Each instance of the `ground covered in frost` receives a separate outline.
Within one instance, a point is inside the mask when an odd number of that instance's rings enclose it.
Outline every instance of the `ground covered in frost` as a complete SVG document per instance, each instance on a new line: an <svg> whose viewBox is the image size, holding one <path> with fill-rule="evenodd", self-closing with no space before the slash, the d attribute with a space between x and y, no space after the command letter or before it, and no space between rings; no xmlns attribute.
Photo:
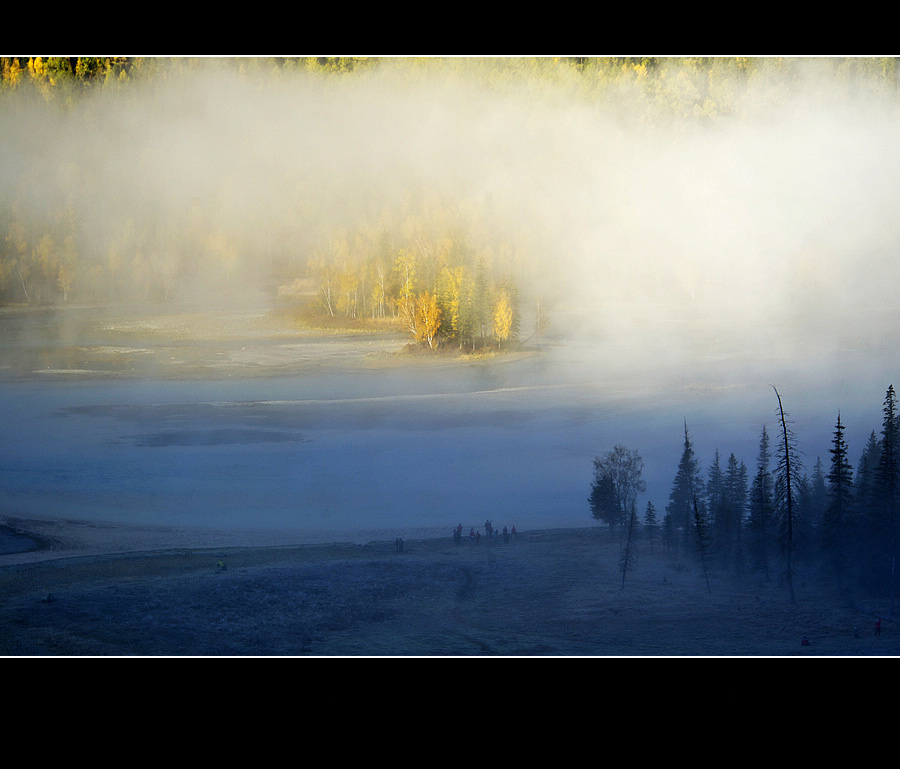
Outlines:
<svg viewBox="0 0 900 769"><path fill-rule="evenodd" d="M873 609L823 590L820 582L798 574L795 604L777 581L750 574L741 580L713 573L709 588L697 566L643 543L639 562L623 583L618 564L619 545L602 529L527 531L507 543L496 539L455 545L452 538L407 541L399 553L393 541L275 547L183 548L135 553L61 557L0 566L0 653L5 655L236 656L865 656L900 654L900 637L890 621L875 638Z"/></svg>

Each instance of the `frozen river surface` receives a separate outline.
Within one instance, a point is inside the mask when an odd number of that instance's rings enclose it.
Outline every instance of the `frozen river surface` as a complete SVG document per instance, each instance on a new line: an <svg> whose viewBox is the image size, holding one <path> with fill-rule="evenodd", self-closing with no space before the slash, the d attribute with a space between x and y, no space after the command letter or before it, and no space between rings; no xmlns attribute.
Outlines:
<svg viewBox="0 0 900 769"><path fill-rule="evenodd" d="M346 539L378 532L382 536L447 535L458 524L479 528L489 518L496 527L545 528L595 525L587 506L593 457L621 443L643 455L648 492L638 501L642 512L649 499L662 515L681 452L685 419L705 472L717 448L724 463L731 451L753 469L762 425L773 433L775 401L769 382L777 375L809 468L820 455L827 464L830 436L839 407L847 428L854 463L869 432L879 424L884 372L855 367L854 377L808 381L788 368L738 375L731 369L711 364L700 383L670 370L660 377L605 375L594 348L548 343L538 355L507 361L439 366L361 367L264 377L237 376L185 379L142 377L121 378L35 377L0 381L0 414L5 435L0 455L0 512L10 516L196 527L286 530L297 540Z"/></svg>

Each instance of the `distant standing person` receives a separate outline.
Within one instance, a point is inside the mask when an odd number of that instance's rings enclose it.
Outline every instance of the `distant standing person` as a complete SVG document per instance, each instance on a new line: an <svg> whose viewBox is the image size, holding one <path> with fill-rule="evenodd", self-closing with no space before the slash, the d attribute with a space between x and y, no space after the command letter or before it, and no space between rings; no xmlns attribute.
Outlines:
<svg viewBox="0 0 900 769"><path fill-rule="evenodd" d="M508 530L506 526L504 526L503 529L503 537L504 543L508 543L510 535Z"/></svg>

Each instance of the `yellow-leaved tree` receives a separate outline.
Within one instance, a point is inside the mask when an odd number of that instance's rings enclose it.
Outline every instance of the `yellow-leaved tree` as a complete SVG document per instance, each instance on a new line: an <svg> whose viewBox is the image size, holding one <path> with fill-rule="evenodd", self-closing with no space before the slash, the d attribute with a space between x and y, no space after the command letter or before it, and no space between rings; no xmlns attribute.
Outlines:
<svg viewBox="0 0 900 769"><path fill-rule="evenodd" d="M498 348L510 338L513 326L513 305L507 289L499 289L493 313L493 329L495 338L498 340Z"/></svg>
<svg viewBox="0 0 900 769"><path fill-rule="evenodd" d="M441 325L441 312L435 295L427 291L419 295L416 305L418 321L416 332L416 341L424 341L433 349L435 345L435 339Z"/></svg>

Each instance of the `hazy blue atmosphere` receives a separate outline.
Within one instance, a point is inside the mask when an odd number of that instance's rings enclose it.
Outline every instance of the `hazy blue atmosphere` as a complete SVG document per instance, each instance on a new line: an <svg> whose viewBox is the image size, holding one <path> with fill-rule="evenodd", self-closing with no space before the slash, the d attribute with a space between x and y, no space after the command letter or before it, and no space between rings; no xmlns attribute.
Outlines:
<svg viewBox="0 0 900 769"><path fill-rule="evenodd" d="M840 410L854 464L870 432L881 424L881 403L896 374L900 148L896 102L852 94L822 95L811 72L809 98L757 111L752 118L683 125L678 131L634 131L626 93L616 111L514 89L499 95L462 80L442 89L373 76L335 89L275 85L257 90L219 75L145 100L99 98L92 106L95 131L65 131L65 126L0 118L0 192L26 208L52 189L64 197L68 178L91 179L94 196L89 227L99 242L123 210L138 221L181 216L199 199L207 216L240 230L250 251L284 252L303 248L303 239L270 242L293 202L311 188L334 220L360 218L360 198L397 206L410 179L466 201L490 201L499 227L532 239L544 256L522 280L523 301L540 293L551 305L550 332L531 341L533 357L439 367L355 368L264 378L236 374L182 379L144 375L121 379L17 369L22 349L92 344L68 325L76 310L0 316L0 425L0 511L7 515L218 527L284 528L300 538L369 538L374 531L446 534L457 524L529 527L594 526L588 506L592 458L621 443L642 453L648 500L663 512L682 448L685 419L705 474L717 448L724 461L732 452L752 470L763 425L774 433L777 385L809 470L820 456L827 467L831 433ZM281 356L326 355L341 339L270 342ZM268 310L272 298L252 285L247 306ZM118 344L140 348L146 341L121 336Z"/></svg>
<svg viewBox="0 0 900 769"><path fill-rule="evenodd" d="M776 400L768 378L779 387L809 469L820 455L827 466L830 436L839 407L854 459L877 424L886 366L865 364L873 356L847 354L847 376L816 377L814 360L754 368L738 376L730 363L709 363L700 379L654 366L602 369L594 346L549 340L535 357L491 364L364 370L263 379L222 377L205 381L150 378L68 381L66 374L50 372L21 381L0 382L0 415L6 436L0 466L4 513L25 517L85 519L172 526L282 528L298 539L362 539L399 533L443 535L456 525L478 526L486 519L520 529L595 525L587 506L592 458L620 442L642 453L648 489L642 499L664 510L682 448L684 419L705 469L718 447L724 463L731 451L753 468L762 424L774 432ZM338 340L315 340L309 347L338 346Z"/></svg>

